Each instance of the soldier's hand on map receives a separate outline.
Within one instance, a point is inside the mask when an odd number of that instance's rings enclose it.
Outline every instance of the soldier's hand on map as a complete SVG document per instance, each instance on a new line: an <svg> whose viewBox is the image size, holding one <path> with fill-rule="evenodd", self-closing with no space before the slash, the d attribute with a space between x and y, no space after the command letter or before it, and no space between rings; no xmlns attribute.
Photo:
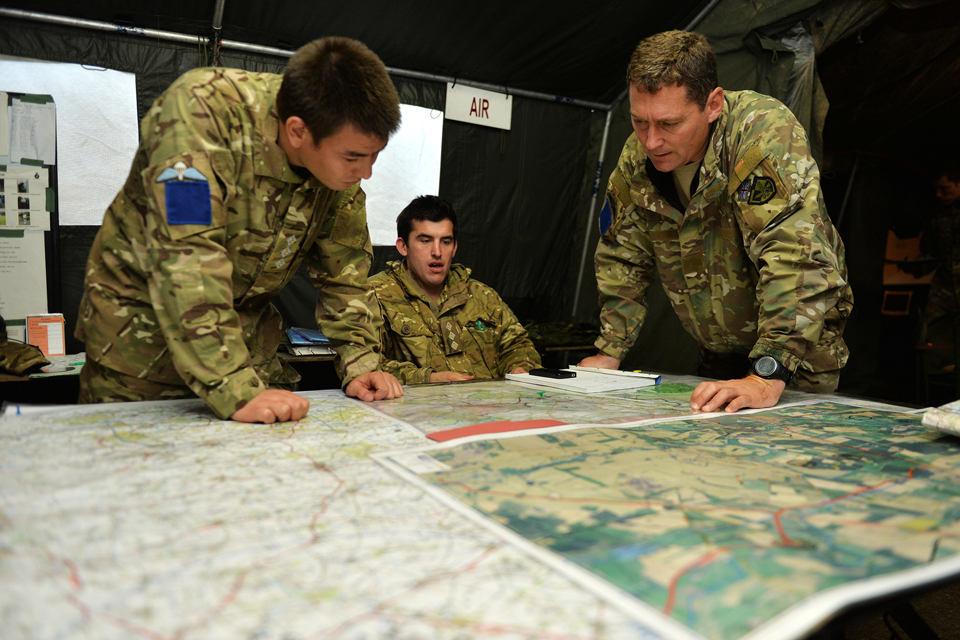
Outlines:
<svg viewBox="0 0 960 640"><path fill-rule="evenodd" d="M526 369L521 366L522 367L517 367L511 371L509 372L512 374L518 374L529 373Z"/></svg>
<svg viewBox="0 0 960 640"><path fill-rule="evenodd" d="M396 398L403 395L403 388L399 381L390 373L379 371L374 371L360 375L349 383L344 390L346 395L357 398L365 402Z"/></svg>
<svg viewBox="0 0 960 640"><path fill-rule="evenodd" d="M602 354L598 354L595 356L587 357L580 362L577 366L584 367L608 369L619 369L622 360Z"/></svg>
<svg viewBox="0 0 960 640"><path fill-rule="evenodd" d="M232 414L231 419L236 421L248 423L264 423L269 424L301 419L306 415L310 405L309 400L292 392L280 389L267 389L255 397L242 408Z"/></svg>
<svg viewBox="0 0 960 640"><path fill-rule="evenodd" d="M785 387L785 383L780 380L761 378L752 374L743 379L703 382L692 392L690 405L691 409L706 412L718 411L723 405L727 405L724 411L731 413L743 408L763 408L775 406Z"/></svg>
<svg viewBox="0 0 960 640"><path fill-rule="evenodd" d="M473 380L476 376L449 371L443 371L441 372L434 372L430 374L430 382L447 382L467 380Z"/></svg>

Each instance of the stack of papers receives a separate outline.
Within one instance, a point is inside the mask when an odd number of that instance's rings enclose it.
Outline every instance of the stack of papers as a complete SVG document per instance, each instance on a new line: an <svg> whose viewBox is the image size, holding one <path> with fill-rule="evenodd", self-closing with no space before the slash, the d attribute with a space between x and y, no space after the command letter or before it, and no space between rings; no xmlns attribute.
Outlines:
<svg viewBox="0 0 960 640"><path fill-rule="evenodd" d="M922 420L923 425L934 427L940 431L951 435L960 436L960 400L946 404L937 408L928 409L923 415Z"/></svg>
<svg viewBox="0 0 960 640"><path fill-rule="evenodd" d="M296 327L292 327L287 330L287 334L290 341L290 345L285 345L287 351L294 355L302 356L307 355L335 355L336 352L330 347L330 340L318 330Z"/></svg>
<svg viewBox="0 0 960 640"><path fill-rule="evenodd" d="M639 374L631 372L612 370L601 370L585 369L571 366L567 370L576 372L576 376L572 378L555 378L535 376L528 374L507 374L506 378L510 381L541 388L549 388L587 394L634 389L654 385L659 382L660 376L653 374Z"/></svg>

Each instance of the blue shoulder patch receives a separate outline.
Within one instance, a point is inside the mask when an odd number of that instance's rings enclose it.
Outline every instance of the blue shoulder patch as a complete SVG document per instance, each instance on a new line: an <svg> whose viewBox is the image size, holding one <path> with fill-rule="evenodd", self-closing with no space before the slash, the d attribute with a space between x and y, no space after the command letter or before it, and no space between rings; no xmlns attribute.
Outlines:
<svg viewBox="0 0 960 640"><path fill-rule="evenodd" d="M209 184L205 181L201 182L173 180L166 183L165 191L167 222L171 225L182 225L186 224L203 225L210 225L212 221L212 215Z"/></svg>
<svg viewBox="0 0 960 640"><path fill-rule="evenodd" d="M605 197L603 206L599 214L599 227L601 236L604 235L612 224L612 209L609 202L609 199Z"/></svg>

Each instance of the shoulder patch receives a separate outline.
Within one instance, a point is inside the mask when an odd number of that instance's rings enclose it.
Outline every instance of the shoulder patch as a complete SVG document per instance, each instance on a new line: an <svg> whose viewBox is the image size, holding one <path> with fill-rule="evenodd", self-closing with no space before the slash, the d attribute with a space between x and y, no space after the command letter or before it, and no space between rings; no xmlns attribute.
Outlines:
<svg viewBox="0 0 960 640"><path fill-rule="evenodd" d="M612 208L610 204L609 197L605 197L603 206L600 212L598 221L599 225L600 235L603 236L613 223Z"/></svg>
<svg viewBox="0 0 960 640"><path fill-rule="evenodd" d="M174 181L165 185L166 210L168 224L175 225L210 225L212 221L212 214L209 184L205 182L196 182Z"/></svg>
<svg viewBox="0 0 960 640"><path fill-rule="evenodd" d="M737 199L752 205L761 205L770 202L776 194L776 183L772 178L765 176L758 176L753 178L749 178L743 181L737 189Z"/></svg>
<svg viewBox="0 0 960 640"><path fill-rule="evenodd" d="M186 166L183 162L178 162L172 167L168 167L156 178L156 182L164 182L167 222L171 225L210 225L212 221L212 213L209 183L206 177L195 168Z"/></svg>

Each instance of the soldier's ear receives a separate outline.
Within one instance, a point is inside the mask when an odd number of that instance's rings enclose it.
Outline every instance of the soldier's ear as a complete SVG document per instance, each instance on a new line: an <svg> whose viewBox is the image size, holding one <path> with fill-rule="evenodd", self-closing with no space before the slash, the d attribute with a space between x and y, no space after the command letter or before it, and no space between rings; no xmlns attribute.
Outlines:
<svg viewBox="0 0 960 640"><path fill-rule="evenodd" d="M718 119L722 111L724 103L723 90L721 87L716 87L709 95L705 107L708 114L708 122L712 123Z"/></svg>
<svg viewBox="0 0 960 640"><path fill-rule="evenodd" d="M403 257L407 257L407 248L406 244L402 238L398 238L396 241L396 247L398 251Z"/></svg>
<svg viewBox="0 0 960 640"><path fill-rule="evenodd" d="M309 135L309 131L306 126L305 122L298 116L290 116L282 125L288 141L293 148L298 149L304 145Z"/></svg>

